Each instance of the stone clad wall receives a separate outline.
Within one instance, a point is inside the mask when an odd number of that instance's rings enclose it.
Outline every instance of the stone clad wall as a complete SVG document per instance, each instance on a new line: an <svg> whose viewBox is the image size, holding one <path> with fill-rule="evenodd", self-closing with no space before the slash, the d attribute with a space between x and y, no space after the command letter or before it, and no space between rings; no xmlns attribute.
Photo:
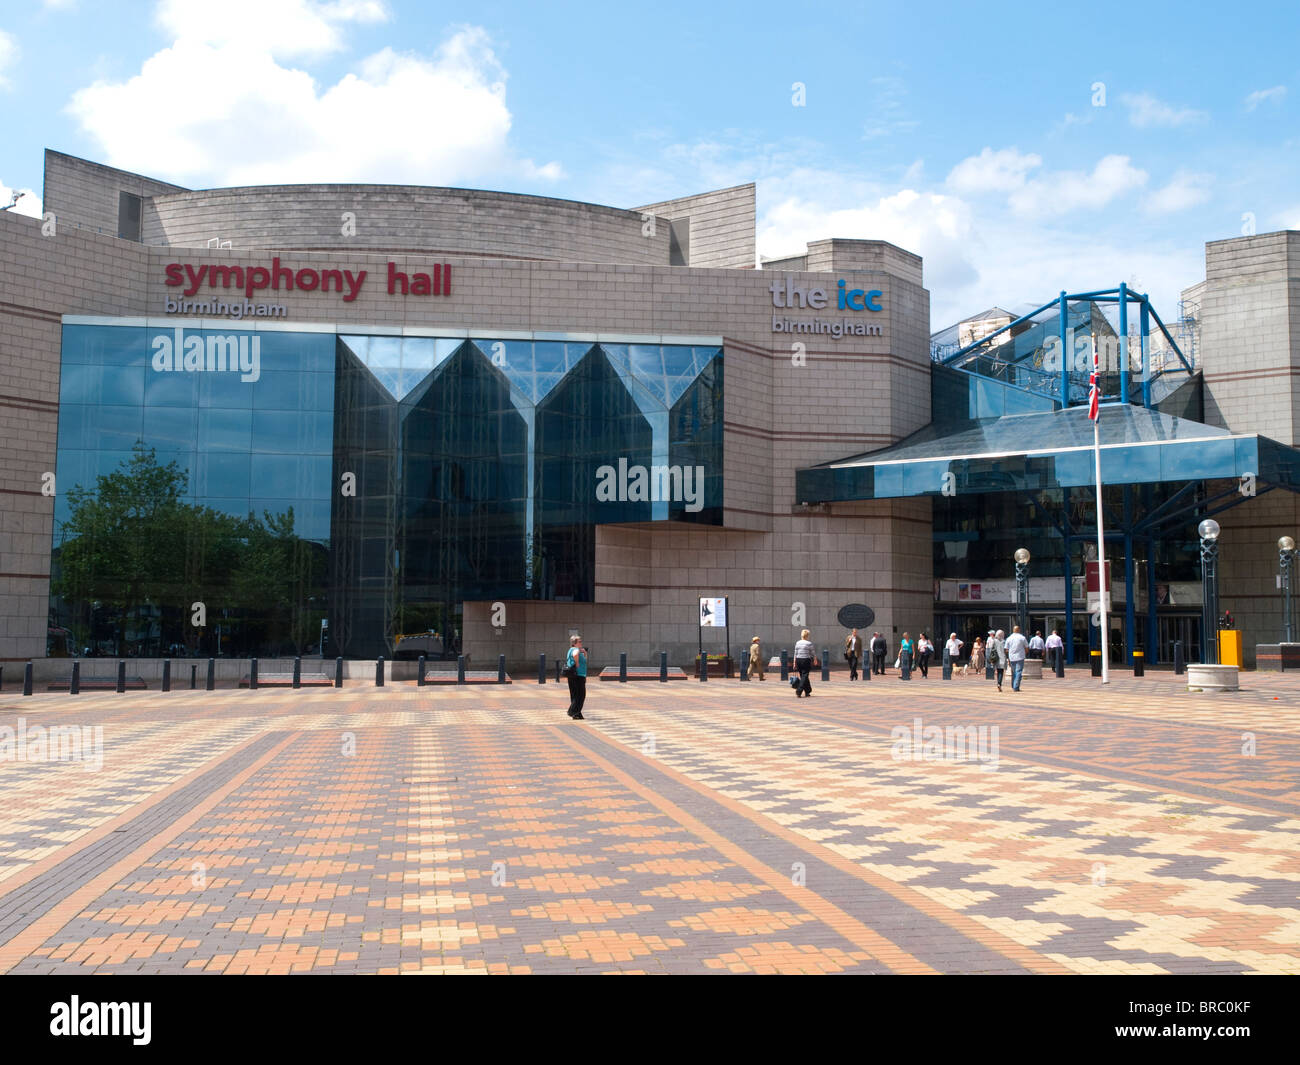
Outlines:
<svg viewBox="0 0 1300 1065"><path fill-rule="evenodd" d="M689 219L689 255L686 265L694 267L716 267L738 269L754 268L756 258L756 189L753 183L652 204L634 210L668 220Z"/></svg>
<svg viewBox="0 0 1300 1065"><path fill-rule="evenodd" d="M57 152L47 150L45 154L43 205L45 212L54 212L58 225L68 229L82 229L112 237L118 235L119 192L126 191L145 198L184 190L178 186Z"/></svg>
<svg viewBox="0 0 1300 1065"><path fill-rule="evenodd" d="M1238 432L1255 431L1289 445L1300 443L1300 232L1290 231L1212 242L1206 246L1206 280L1201 302L1201 365L1205 373L1205 421Z"/></svg>
<svg viewBox="0 0 1300 1065"><path fill-rule="evenodd" d="M426 251L437 254L664 265L670 261L668 227L659 227L653 236L643 235L640 213L570 201L475 190L368 185L306 185L208 190L154 197L144 206L143 242L180 248L205 248L210 238L231 242L235 250L302 249Z"/></svg>

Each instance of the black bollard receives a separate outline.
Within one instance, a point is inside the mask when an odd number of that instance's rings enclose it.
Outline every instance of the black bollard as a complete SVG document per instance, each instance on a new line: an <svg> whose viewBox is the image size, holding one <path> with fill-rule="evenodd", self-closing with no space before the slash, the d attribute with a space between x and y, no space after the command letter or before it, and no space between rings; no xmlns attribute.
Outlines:
<svg viewBox="0 0 1300 1065"><path fill-rule="evenodd" d="M1135 678L1144 677L1144 652L1136 649L1133 653L1133 673Z"/></svg>
<svg viewBox="0 0 1300 1065"><path fill-rule="evenodd" d="M299 689L301 686L301 656L296 656L294 662L292 684L293 689Z"/></svg>
<svg viewBox="0 0 1300 1065"><path fill-rule="evenodd" d="M823 647L822 652L821 677L823 683L829 682L829 650Z"/></svg>
<svg viewBox="0 0 1300 1065"><path fill-rule="evenodd" d="M1185 673L1185 663L1182 640L1174 641L1173 649L1174 674L1181 675Z"/></svg>
<svg viewBox="0 0 1300 1065"><path fill-rule="evenodd" d="M864 657L863 661L863 665L859 672L860 679L866 682L870 682L871 678L871 665L869 660Z"/></svg>
<svg viewBox="0 0 1300 1065"><path fill-rule="evenodd" d="M942 669L942 679L947 680L951 680L953 670L952 661L949 649L946 645L943 652Z"/></svg>
<svg viewBox="0 0 1300 1065"><path fill-rule="evenodd" d="M206 681L206 690L211 691L215 690L215 658L209 658L208 663Z"/></svg>
<svg viewBox="0 0 1300 1065"><path fill-rule="evenodd" d="M163 662L162 673L162 683L161 690L164 692L170 692L171 688L171 660L166 658Z"/></svg>
<svg viewBox="0 0 1300 1065"><path fill-rule="evenodd" d="M985 680L996 680L995 670L987 654L987 646L986 649L986 663Z"/></svg>
<svg viewBox="0 0 1300 1065"><path fill-rule="evenodd" d="M379 655L376 662L375 686L384 686L385 681L384 672L384 655Z"/></svg>
<svg viewBox="0 0 1300 1065"><path fill-rule="evenodd" d="M420 655L417 664L417 686L424 686L426 682L425 672L426 668L426 655Z"/></svg>
<svg viewBox="0 0 1300 1065"><path fill-rule="evenodd" d="M336 671L334 681L335 688L341 688L343 683L343 659L341 656L336 658Z"/></svg>
<svg viewBox="0 0 1300 1065"><path fill-rule="evenodd" d="M498 671L497 682L503 685L506 681L506 657L503 653L498 655Z"/></svg>
<svg viewBox="0 0 1300 1065"><path fill-rule="evenodd" d="M195 691L197 684L197 665L192 663L191 666L191 674L190 689Z"/></svg>
<svg viewBox="0 0 1300 1065"><path fill-rule="evenodd" d="M783 683L788 683L789 679L789 659L788 650L782 649L780 656L781 668L781 679Z"/></svg>
<svg viewBox="0 0 1300 1065"><path fill-rule="evenodd" d="M117 667L115 691L118 693L125 693L125 688L126 664L124 660L120 660Z"/></svg>
<svg viewBox="0 0 1300 1065"><path fill-rule="evenodd" d="M1090 652L1091 666L1091 676L1096 677L1102 677L1102 672L1101 651L1095 650Z"/></svg>
<svg viewBox="0 0 1300 1065"><path fill-rule="evenodd" d="M463 684L466 682L465 675L465 656L462 654L457 656L457 684Z"/></svg>
<svg viewBox="0 0 1300 1065"><path fill-rule="evenodd" d="M742 654L740 673L739 681L746 682L749 680L748 669L748 658L747 654Z"/></svg>
<svg viewBox="0 0 1300 1065"><path fill-rule="evenodd" d="M3 691L3 667L4 666L0 665L0 691Z"/></svg>
<svg viewBox="0 0 1300 1065"><path fill-rule="evenodd" d="M546 657L544 652L539 653L538 668L538 684L546 684Z"/></svg>
<svg viewBox="0 0 1300 1065"><path fill-rule="evenodd" d="M1058 678L1064 678L1065 674L1065 654L1064 647L1054 648L1055 664L1055 673Z"/></svg>
<svg viewBox="0 0 1300 1065"><path fill-rule="evenodd" d="M708 677L707 654L702 653L699 658L699 680L702 682L707 682Z"/></svg>
<svg viewBox="0 0 1300 1065"><path fill-rule="evenodd" d="M80 694L80 661L74 661L72 665L72 671L69 690L70 694L75 695Z"/></svg>
<svg viewBox="0 0 1300 1065"><path fill-rule="evenodd" d="M627 683L627 652L620 652L619 677L619 683Z"/></svg>
<svg viewBox="0 0 1300 1065"><path fill-rule="evenodd" d="M29 660L24 666L23 696L31 696L33 693L33 664Z"/></svg>
<svg viewBox="0 0 1300 1065"><path fill-rule="evenodd" d="M667 651L660 651L660 682L667 683L668 680Z"/></svg>
<svg viewBox="0 0 1300 1065"><path fill-rule="evenodd" d="M254 657L250 659L249 686L250 690L258 690L258 659Z"/></svg>

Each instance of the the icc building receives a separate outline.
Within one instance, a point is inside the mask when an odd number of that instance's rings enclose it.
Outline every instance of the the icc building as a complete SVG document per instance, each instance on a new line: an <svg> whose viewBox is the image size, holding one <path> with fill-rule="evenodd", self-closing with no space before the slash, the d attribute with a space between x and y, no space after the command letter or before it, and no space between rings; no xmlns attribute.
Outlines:
<svg viewBox="0 0 1300 1065"><path fill-rule="evenodd" d="M595 663L669 661L689 669L700 642L699 597L728 597L730 630L706 630L705 650L739 652L755 634L775 653L808 626L818 647L842 644L841 607L861 603L894 649L903 631L969 635L1013 620L1015 550L1028 549L1030 626L1061 629L1076 661L1100 642L1085 607L1084 569L1096 546L1087 356L1095 337L1104 356L1103 501L1112 571L1111 660L1166 662L1177 639L1195 661L1202 641L1198 521L1220 522L1219 602L1243 632L1246 654L1286 636L1277 540L1300 533L1300 233L1283 232L1208 243L1205 279L1169 309L1100 277L1093 293L1007 293L1012 310L972 308L970 318L935 332L920 257L884 241L827 239L755 269L755 192L752 184L628 209L474 190L382 185L307 185L191 190L48 151L42 220L0 214L0 661L21 662L87 654L154 660L174 656L393 655L399 634L437 632L437 649L521 668L563 651L575 630L593 646Z"/></svg>

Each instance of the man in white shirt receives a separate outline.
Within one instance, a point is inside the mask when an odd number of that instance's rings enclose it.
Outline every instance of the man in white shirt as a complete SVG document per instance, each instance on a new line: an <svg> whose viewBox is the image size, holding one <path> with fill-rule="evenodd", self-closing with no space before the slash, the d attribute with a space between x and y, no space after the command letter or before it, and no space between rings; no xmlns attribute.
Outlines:
<svg viewBox="0 0 1300 1065"><path fill-rule="evenodd" d="M1012 688L1013 692L1019 692L1021 680L1028 648L1028 641L1021 632L1019 626L1015 625L1011 635L1007 637L1005 643L1007 659L1012 671Z"/></svg>
<svg viewBox="0 0 1300 1065"><path fill-rule="evenodd" d="M1064 641L1057 630L1055 630L1046 638L1045 648L1049 664L1054 668L1057 660L1055 656L1059 654L1063 655L1064 651Z"/></svg>
<svg viewBox="0 0 1300 1065"><path fill-rule="evenodd" d="M961 650L964 645L964 641L960 640L955 632L950 634L949 639L945 645L945 649L949 657L949 662L950 666L955 666L960 654Z"/></svg>
<svg viewBox="0 0 1300 1065"><path fill-rule="evenodd" d="M1045 642L1040 631L1036 631L1034 635L1028 642L1029 652L1029 657L1037 659L1043 658L1043 652L1045 648Z"/></svg>

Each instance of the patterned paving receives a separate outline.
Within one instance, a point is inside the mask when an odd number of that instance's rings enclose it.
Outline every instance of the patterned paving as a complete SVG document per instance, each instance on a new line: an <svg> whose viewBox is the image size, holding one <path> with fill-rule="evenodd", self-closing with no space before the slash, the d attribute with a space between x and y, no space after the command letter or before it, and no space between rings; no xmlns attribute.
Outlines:
<svg viewBox="0 0 1300 1065"><path fill-rule="evenodd" d="M568 722L561 686L283 690L0 696L0 972L389 972L393 973L668 972L1294 973L1300 970L1300 677L1248 675L1242 693L1189 695L1171 676L1117 677L1106 690L1085 675L1031 682L1017 696L974 678L942 680L815 684L815 697L797 702L779 682L594 685L584 722ZM87 741L102 728L102 759L55 760L49 730L71 726ZM4 743L25 729L29 759Z"/></svg>

